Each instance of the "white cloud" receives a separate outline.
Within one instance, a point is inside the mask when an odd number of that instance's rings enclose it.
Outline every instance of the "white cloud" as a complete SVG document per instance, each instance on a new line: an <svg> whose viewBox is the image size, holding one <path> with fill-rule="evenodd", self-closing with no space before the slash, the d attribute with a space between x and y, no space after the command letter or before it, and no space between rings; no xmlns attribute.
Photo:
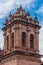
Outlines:
<svg viewBox="0 0 43 65"><path fill-rule="evenodd" d="M0 19L5 17L12 9L16 7L17 4L19 6L21 4L24 6L28 4L29 5L32 3L36 1L34 0L24 0L26 1L22 0L0 0ZM31 6L27 6L29 7ZM21 2L20 3L20 1L21 1Z"/></svg>
<svg viewBox="0 0 43 65"><path fill-rule="evenodd" d="M2 49L3 48L4 40L3 36L3 32L4 31L0 30L0 48Z"/></svg>
<svg viewBox="0 0 43 65"><path fill-rule="evenodd" d="M35 12L37 13L41 13L42 15L43 11L43 6L42 6Z"/></svg>
<svg viewBox="0 0 43 65"><path fill-rule="evenodd" d="M43 25L42 28L40 30L39 40L39 44L40 54L43 54Z"/></svg>
<svg viewBox="0 0 43 65"><path fill-rule="evenodd" d="M9 12L9 10L10 12L13 6L13 1L11 0L6 0L6 2L4 3L0 3L0 18L2 18L6 16L6 14L10 13Z"/></svg>
<svg viewBox="0 0 43 65"><path fill-rule="evenodd" d="M39 46L40 54L42 54L43 56L43 19L41 17L41 27L39 37ZM35 12L42 15L43 15L43 6L42 6ZM43 57L41 60L43 61Z"/></svg>
<svg viewBox="0 0 43 65"><path fill-rule="evenodd" d="M41 59L42 63L43 61L43 56Z"/></svg>

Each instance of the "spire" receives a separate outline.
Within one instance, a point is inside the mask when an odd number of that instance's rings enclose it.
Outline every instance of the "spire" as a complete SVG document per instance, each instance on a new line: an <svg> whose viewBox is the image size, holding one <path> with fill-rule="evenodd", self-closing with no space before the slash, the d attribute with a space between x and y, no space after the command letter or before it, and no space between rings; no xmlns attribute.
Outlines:
<svg viewBox="0 0 43 65"><path fill-rule="evenodd" d="M34 21L34 22L38 22L38 20L37 16L35 16Z"/></svg>
<svg viewBox="0 0 43 65"><path fill-rule="evenodd" d="M18 9L19 11L22 10L23 10L22 7L22 0L20 0L20 5Z"/></svg>
<svg viewBox="0 0 43 65"><path fill-rule="evenodd" d="M8 21L8 18L6 16L6 21Z"/></svg>
<svg viewBox="0 0 43 65"><path fill-rule="evenodd" d="M35 16L34 20L38 20L37 16Z"/></svg>
<svg viewBox="0 0 43 65"><path fill-rule="evenodd" d="M30 16L29 10L28 12L27 10L27 15Z"/></svg>
<svg viewBox="0 0 43 65"><path fill-rule="evenodd" d="M6 26L8 21L8 18L6 16L6 20L4 25Z"/></svg>
<svg viewBox="0 0 43 65"><path fill-rule="evenodd" d="M22 5L20 5L20 9L22 9Z"/></svg>
<svg viewBox="0 0 43 65"><path fill-rule="evenodd" d="M11 11L8 18L8 20L12 20L13 16L12 17Z"/></svg>
<svg viewBox="0 0 43 65"><path fill-rule="evenodd" d="M33 21L31 17L30 18L30 14L28 10L27 13L27 20L30 21L28 20Z"/></svg>
<svg viewBox="0 0 43 65"><path fill-rule="evenodd" d="M39 24L37 16L35 16L34 21L35 24Z"/></svg>
<svg viewBox="0 0 43 65"><path fill-rule="evenodd" d="M11 13L10 11L9 17L13 15Z"/></svg>
<svg viewBox="0 0 43 65"><path fill-rule="evenodd" d="M23 10L22 7L22 5L20 5L20 7L16 10L20 11Z"/></svg>
<svg viewBox="0 0 43 65"><path fill-rule="evenodd" d="M22 6L22 0L20 0L20 6Z"/></svg>

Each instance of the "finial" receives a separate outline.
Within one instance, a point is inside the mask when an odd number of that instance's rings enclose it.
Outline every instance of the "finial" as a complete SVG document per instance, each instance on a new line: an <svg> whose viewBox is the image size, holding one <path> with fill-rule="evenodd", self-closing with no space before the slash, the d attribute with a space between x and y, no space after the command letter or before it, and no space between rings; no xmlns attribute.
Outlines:
<svg viewBox="0 0 43 65"><path fill-rule="evenodd" d="M22 2L21 4L22 0L20 0L20 8L22 8Z"/></svg>
<svg viewBox="0 0 43 65"><path fill-rule="evenodd" d="M8 18L6 16L5 24L3 25L6 25L8 21Z"/></svg>
<svg viewBox="0 0 43 65"><path fill-rule="evenodd" d="M22 5L20 5L20 9L22 9Z"/></svg>
<svg viewBox="0 0 43 65"><path fill-rule="evenodd" d="M37 15L35 12L35 16L34 20L38 20Z"/></svg>
<svg viewBox="0 0 43 65"><path fill-rule="evenodd" d="M10 11L9 17L13 15L11 13Z"/></svg>
<svg viewBox="0 0 43 65"><path fill-rule="evenodd" d="M8 18L6 16L6 21L8 21Z"/></svg>
<svg viewBox="0 0 43 65"><path fill-rule="evenodd" d="M34 21L34 22L39 24L37 16L35 16Z"/></svg>
<svg viewBox="0 0 43 65"><path fill-rule="evenodd" d="M37 16L35 16L34 20L38 20Z"/></svg>
<svg viewBox="0 0 43 65"><path fill-rule="evenodd" d="M30 16L29 10L28 12L27 10L27 14Z"/></svg>

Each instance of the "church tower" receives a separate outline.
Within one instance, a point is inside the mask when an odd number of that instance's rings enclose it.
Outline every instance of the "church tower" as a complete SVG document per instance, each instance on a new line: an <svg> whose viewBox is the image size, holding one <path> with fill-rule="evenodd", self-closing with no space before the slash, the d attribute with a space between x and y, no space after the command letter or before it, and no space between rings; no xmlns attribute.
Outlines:
<svg viewBox="0 0 43 65"><path fill-rule="evenodd" d="M10 12L10 14L8 18L5 23L5 25L3 29L4 33L4 47L3 52L4 50L4 55L2 57L2 61L3 65L40 65L40 61L41 63L40 58L41 56L39 54L39 30L41 27L40 28L39 23L37 17L34 18L34 20L31 19L30 14L26 13L25 10L24 11L21 5L17 10L17 11L13 16Z"/></svg>

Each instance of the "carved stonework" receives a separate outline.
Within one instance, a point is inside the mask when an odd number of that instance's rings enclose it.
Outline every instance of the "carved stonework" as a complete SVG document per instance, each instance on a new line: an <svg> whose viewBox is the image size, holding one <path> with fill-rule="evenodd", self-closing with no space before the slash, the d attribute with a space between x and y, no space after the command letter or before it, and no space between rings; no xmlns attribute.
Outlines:
<svg viewBox="0 0 43 65"><path fill-rule="evenodd" d="M30 14L25 12L25 9L24 11L21 5L20 8L18 8L16 13L13 15L10 13L8 18L7 19L5 23L5 25L3 29L4 35L4 47L3 52L4 54L1 53L2 52L0 49L0 57L1 62L0 63L2 63L2 65L40 65L41 61L40 62L41 55L39 53L39 42L38 44L39 40L39 37L38 39L39 35L39 30L41 27L38 22L38 20L36 16L33 21L32 18L31 19Z"/></svg>

